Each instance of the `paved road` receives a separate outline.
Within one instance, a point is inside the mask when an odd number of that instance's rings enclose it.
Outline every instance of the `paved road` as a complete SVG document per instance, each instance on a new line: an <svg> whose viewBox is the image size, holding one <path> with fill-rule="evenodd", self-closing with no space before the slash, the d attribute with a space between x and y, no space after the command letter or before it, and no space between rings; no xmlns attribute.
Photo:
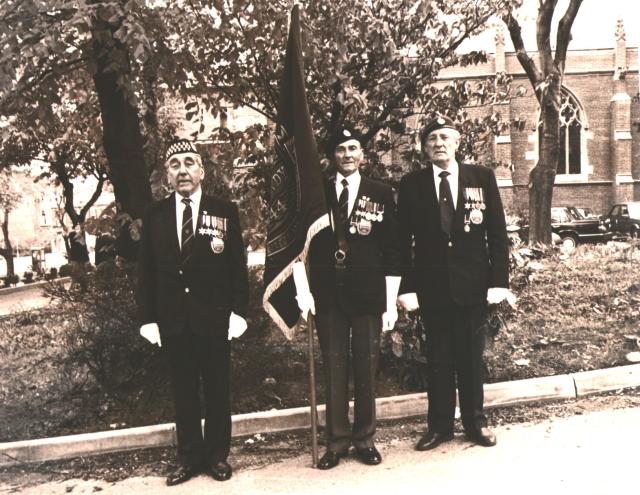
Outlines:
<svg viewBox="0 0 640 495"><path fill-rule="evenodd" d="M31 487L20 492L26 495L45 494L87 494L96 492L119 495L166 494L176 495L221 494L231 495L292 494L370 494L403 495L447 493L458 494L467 491L482 494L567 494L638 493L640 479L637 475L640 438L640 407L596 412L534 424L511 425L495 429L499 444L491 449L474 446L459 438L434 451L422 453L414 451L412 443L401 441L383 446L384 463L375 467L364 466L354 459L343 460L338 467L329 472L310 469L308 454L264 467L238 471L229 482L219 483L203 475L177 487L165 487L163 477L132 478L114 484L101 481L70 480ZM11 492L11 486L0 486L0 492Z"/></svg>
<svg viewBox="0 0 640 495"><path fill-rule="evenodd" d="M14 313L43 307L49 304L50 300L42 295L42 287L34 287L19 292L15 292L8 294L2 294L0 297L0 316L2 316Z"/></svg>

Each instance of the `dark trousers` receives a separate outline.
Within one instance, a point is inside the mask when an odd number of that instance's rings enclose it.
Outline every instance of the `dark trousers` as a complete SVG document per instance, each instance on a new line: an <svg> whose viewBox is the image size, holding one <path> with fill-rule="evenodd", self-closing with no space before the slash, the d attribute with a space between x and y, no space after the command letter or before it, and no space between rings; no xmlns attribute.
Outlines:
<svg viewBox="0 0 640 495"><path fill-rule="evenodd" d="M327 448L336 452L345 453L352 443L358 449L372 447L376 426L375 395L375 378L380 349L381 315L349 316L337 307L317 315L317 330L322 352L326 395L326 430ZM349 403L349 395L348 391L350 362L352 363L354 380L354 422L351 428L348 417Z"/></svg>
<svg viewBox="0 0 640 495"><path fill-rule="evenodd" d="M178 462L191 466L200 466L224 460L228 457L231 437L230 381L230 347L224 331L214 335L200 336L187 331L179 335L162 337L162 347L165 351L168 363L174 400ZM200 384L203 388L205 425L203 438L201 423L202 409L200 394Z"/></svg>
<svg viewBox="0 0 640 495"><path fill-rule="evenodd" d="M428 400L427 424L430 431L445 433L453 431L456 399L456 383L458 390L461 416L465 431L469 432L487 425L487 421L483 411L483 354L485 343L485 333L483 328L486 312L486 305L463 307L453 304L436 308L425 308L421 310L426 332Z"/></svg>

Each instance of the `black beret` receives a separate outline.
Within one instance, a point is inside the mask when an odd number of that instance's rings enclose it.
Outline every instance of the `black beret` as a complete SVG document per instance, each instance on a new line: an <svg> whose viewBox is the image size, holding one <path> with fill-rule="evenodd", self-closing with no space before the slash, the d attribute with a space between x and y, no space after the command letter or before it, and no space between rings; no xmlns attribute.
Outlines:
<svg viewBox="0 0 640 495"><path fill-rule="evenodd" d="M167 148L165 154L165 161L167 161L174 155L184 153L193 153L198 154L194 144L190 141L186 139L179 138L172 141Z"/></svg>
<svg viewBox="0 0 640 495"><path fill-rule="evenodd" d="M347 141L354 139L358 141L362 146L362 135L357 129L347 126L342 126L337 129L332 135L329 141L328 146L328 152L334 152L337 146Z"/></svg>
<svg viewBox="0 0 640 495"><path fill-rule="evenodd" d="M424 141L430 133L436 130L444 128L450 128L459 131L459 130L452 119L446 116L438 116L427 123L423 128L420 133L421 141Z"/></svg>

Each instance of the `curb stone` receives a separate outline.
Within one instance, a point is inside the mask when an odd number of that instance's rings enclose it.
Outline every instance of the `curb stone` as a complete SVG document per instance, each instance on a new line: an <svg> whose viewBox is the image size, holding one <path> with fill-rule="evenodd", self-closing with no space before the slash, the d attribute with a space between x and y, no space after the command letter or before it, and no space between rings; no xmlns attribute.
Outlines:
<svg viewBox="0 0 640 495"><path fill-rule="evenodd" d="M38 462L145 448L175 445L175 427L173 423L116 430L5 443L0 443L0 466L21 463ZM528 403L581 397L595 393L640 386L640 364L585 372L489 384L485 384L485 405L487 409ZM308 406L288 409L233 415L233 437L310 428L310 414ZM376 400L377 416L379 420L415 417L426 414L426 392L381 398ZM320 424L325 424L324 405L318 405L318 417Z"/></svg>

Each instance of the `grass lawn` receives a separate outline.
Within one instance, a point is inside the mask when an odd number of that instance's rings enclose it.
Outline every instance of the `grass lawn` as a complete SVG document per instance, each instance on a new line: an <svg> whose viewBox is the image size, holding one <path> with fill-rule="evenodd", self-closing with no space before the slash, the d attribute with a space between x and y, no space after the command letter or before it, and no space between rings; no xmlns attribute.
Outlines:
<svg viewBox="0 0 640 495"><path fill-rule="evenodd" d="M496 382L596 369L626 364L625 355L637 347L635 336L640 340L640 283L639 276L640 250L630 244L616 243L607 245L582 245L570 254L556 254L533 262L514 276L518 298L517 310L508 317L506 325L486 350L487 382ZM52 308L3 317L0 324L0 442L173 421L172 407L165 376L157 376L153 386L128 391L124 401L110 396L96 383L85 367L74 365L65 360L64 331L73 326L75 316ZM306 342L303 333L292 342L286 342L276 329L268 335L247 337L234 346L233 413L308 405ZM399 362L388 355L383 357L378 382L378 397L417 391L399 386ZM316 359L318 401L323 402L322 371Z"/></svg>

